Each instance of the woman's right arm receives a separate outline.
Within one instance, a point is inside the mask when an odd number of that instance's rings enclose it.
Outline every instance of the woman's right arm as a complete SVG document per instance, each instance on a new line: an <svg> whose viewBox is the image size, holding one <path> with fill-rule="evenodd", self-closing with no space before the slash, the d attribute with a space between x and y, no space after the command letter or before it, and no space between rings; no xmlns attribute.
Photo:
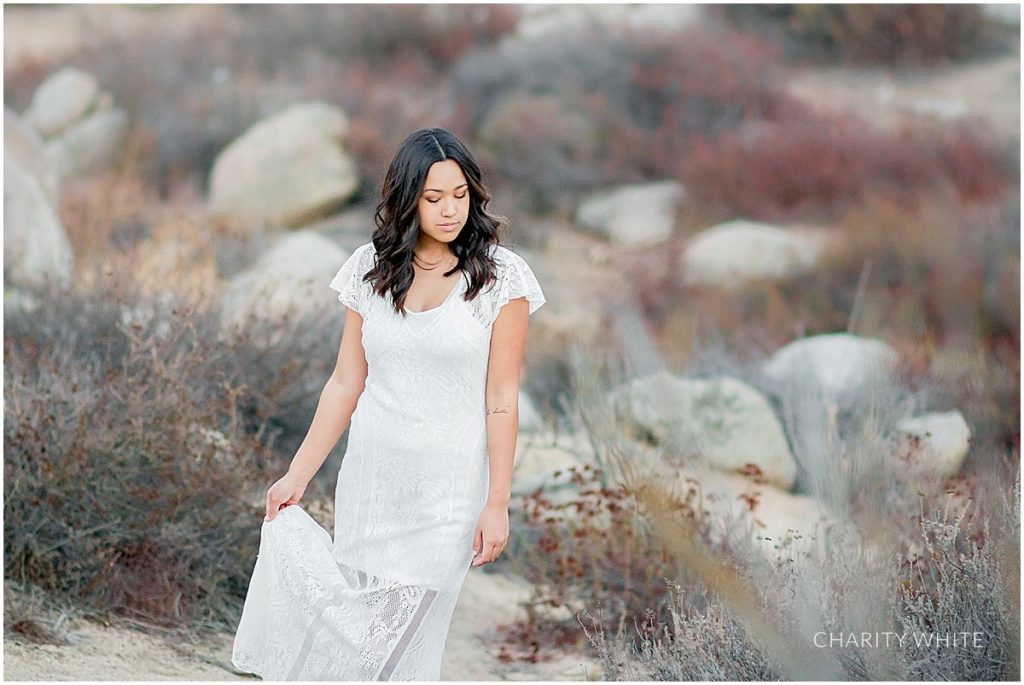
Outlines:
<svg viewBox="0 0 1024 685"><path fill-rule="evenodd" d="M347 306L343 332L335 368L323 389L310 427L305 438L297 451L285 476L272 486L267 492L267 516L272 519L281 506L297 500L348 426L360 396L364 388L368 368L361 339L362 316Z"/></svg>

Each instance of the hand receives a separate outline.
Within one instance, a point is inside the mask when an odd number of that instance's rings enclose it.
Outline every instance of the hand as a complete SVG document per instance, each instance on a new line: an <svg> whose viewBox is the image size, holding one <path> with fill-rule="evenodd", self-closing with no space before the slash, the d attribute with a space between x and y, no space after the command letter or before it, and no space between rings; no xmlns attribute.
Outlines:
<svg viewBox="0 0 1024 685"><path fill-rule="evenodd" d="M494 561L506 548L509 535L509 520L507 506L494 505L489 503L483 507L473 537L473 549L474 555L472 565L479 566Z"/></svg>
<svg viewBox="0 0 1024 685"><path fill-rule="evenodd" d="M265 521L270 521L275 518L280 509L297 503L303 494L307 484L302 478L291 473L287 473L268 489L266 497L266 514Z"/></svg>

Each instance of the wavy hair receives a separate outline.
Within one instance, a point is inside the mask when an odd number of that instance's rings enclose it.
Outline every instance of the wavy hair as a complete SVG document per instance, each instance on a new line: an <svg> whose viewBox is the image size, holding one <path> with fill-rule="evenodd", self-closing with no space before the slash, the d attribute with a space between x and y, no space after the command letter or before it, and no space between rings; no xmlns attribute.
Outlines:
<svg viewBox="0 0 1024 685"><path fill-rule="evenodd" d="M381 200L376 208L374 219L376 226L371 239L377 251L375 264L364 277L381 296L390 291L395 309L404 317L404 300L414 278L413 257L420 230L417 203L424 187L428 171L434 163L451 159L458 164L467 181L470 203L467 221L458 235L449 245L458 260L455 266L443 275L448 276L461 269L469 276L469 284L463 299L471 300L496 277L497 266L490 252L490 245L499 245L499 233L509 226L506 217L489 214L485 209L491 197L482 181L480 168L464 143L451 132L443 128L424 128L409 134L400 145L391 162L381 188Z"/></svg>

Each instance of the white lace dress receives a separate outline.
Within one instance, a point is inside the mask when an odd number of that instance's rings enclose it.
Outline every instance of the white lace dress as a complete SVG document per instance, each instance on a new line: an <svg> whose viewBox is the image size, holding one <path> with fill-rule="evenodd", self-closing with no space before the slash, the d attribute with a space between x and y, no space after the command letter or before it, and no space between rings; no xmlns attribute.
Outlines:
<svg viewBox="0 0 1024 685"><path fill-rule="evenodd" d="M518 255L503 246L490 247L498 266L497 280L468 302L462 296L469 283L464 273L441 306L403 318L361 278L373 265L375 249L371 241L357 248L330 283L341 301L363 317L362 340L368 366L365 388L351 417L347 449L338 475L335 497L334 539L297 504L284 508L273 520L262 524L260 546L233 647L232 662L236 667L269 680L439 680L443 650L452 613L472 558L472 535L487 494L489 473L485 413L485 384L491 329L501 306L513 298L527 297L531 315L546 301L530 266Z"/></svg>

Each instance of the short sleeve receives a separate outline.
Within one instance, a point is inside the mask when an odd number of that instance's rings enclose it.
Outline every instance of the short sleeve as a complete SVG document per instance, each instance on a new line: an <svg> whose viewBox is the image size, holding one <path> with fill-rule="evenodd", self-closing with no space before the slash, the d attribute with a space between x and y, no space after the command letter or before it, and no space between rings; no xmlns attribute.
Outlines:
<svg viewBox="0 0 1024 685"><path fill-rule="evenodd" d="M497 317L501 307L513 299L525 297L529 304L528 314L531 315L544 304L546 300L540 285L533 271L524 259L519 255L506 248L499 247L496 254L499 263L498 280L494 287L490 321L492 323Z"/></svg>
<svg viewBox="0 0 1024 685"><path fill-rule="evenodd" d="M367 243L355 249L352 254L342 265L328 286L338 292L338 300L359 313L364 314L364 302L366 298L366 283L362 280L364 275L373 266L367 262L372 243Z"/></svg>

